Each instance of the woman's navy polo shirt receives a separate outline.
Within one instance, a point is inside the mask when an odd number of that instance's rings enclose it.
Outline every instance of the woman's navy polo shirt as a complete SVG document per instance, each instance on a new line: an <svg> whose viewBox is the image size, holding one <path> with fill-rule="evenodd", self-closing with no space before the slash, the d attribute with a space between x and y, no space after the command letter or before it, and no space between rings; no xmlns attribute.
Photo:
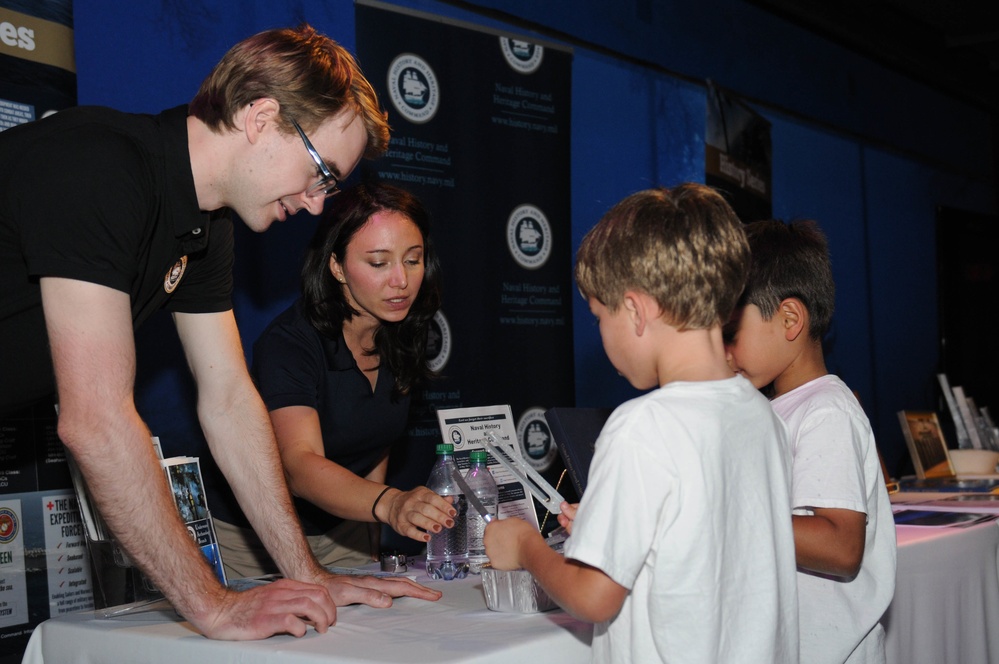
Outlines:
<svg viewBox="0 0 999 664"><path fill-rule="evenodd" d="M385 367L381 368L374 392L368 379L359 369L341 334L335 340L324 337L304 318L300 299L268 325L253 347L253 373L268 411L289 406L308 406L318 412L326 457L362 477L372 468L391 445L403 435L407 423L410 400L408 396L392 401L394 377ZM303 500L295 500L306 533L310 535L322 534L343 521Z"/></svg>

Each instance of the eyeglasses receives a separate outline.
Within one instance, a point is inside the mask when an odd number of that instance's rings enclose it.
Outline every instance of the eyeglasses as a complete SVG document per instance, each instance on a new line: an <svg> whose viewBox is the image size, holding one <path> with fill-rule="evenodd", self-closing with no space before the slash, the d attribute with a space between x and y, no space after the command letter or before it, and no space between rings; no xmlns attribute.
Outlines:
<svg viewBox="0 0 999 664"><path fill-rule="evenodd" d="M339 180L331 171L320 156L297 121L290 119L291 123L297 131L302 139L306 148L316 165L321 175L320 181L310 186L306 191L306 195L311 198L327 198L339 193Z"/></svg>

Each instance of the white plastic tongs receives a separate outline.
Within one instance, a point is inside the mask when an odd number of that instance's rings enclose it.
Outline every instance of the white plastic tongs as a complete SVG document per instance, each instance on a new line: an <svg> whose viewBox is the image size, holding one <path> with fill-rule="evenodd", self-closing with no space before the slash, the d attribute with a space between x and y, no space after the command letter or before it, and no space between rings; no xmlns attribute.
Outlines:
<svg viewBox="0 0 999 664"><path fill-rule="evenodd" d="M491 454L515 476L548 511L553 514L559 514L561 510L560 506L564 499L555 488L551 486L545 478L521 459L512 456L501 446L495 431L487 431L485 435L484 445Z"/></svg>

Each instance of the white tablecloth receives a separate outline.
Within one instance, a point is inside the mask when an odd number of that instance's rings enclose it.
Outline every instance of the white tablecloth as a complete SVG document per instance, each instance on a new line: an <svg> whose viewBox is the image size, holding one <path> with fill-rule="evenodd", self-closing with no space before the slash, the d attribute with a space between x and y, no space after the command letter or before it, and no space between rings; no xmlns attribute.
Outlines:
<svg viewBox="0 0 999 664"><path fill-rule="evenodd" d="M886 632L887 660L889 664L976 664L999 663L999 526L993 521L964 528L946 527L897 526L898 550L898 565L895 596L882 622ZM996 507L982 508L956 505L952 507L929 507L925 509L964 511L995 511Z"/></svg>
<svg viewBox="0 0 999 664"><path fill-rule="evenodd" d="M207 640L183 621L164 613L141 614L109 620L96 619L91 611L50 619L37 627L28 644L22 664L59 664L76 661L113 664L144 662L166 664L209 662L213 664L252 664L405 662L415 664L475 663L480 664L526 664L534 662L576 664L588 662L592 628L559 610L536 614L513 614L493 612L486 608L479 577L449 582L430 582L424 574L417 581L442 590L445 595L436 603L407 598L399 599L388 609L353 606L338 608L337 625L323 635L311 630L302 638L280 636L253 642L228 642Z"/></svg>
<svg viewBox="0 0 999 664"><path fill-rule="evenodd" d="M588 662L592 628L559 611L527 615L496 613L486 609L478 577L452 582L431 582L423 575L417 580L444 590L444 597L436 604L407 598L397 600L392 608L379 610L361 606L340 607L337 625L324 635L311 631L301 639L283 636L252 642L224 642L208 640L193 631L188 624L161 612L108 620L96 619L90 611L48 620L35 628L22 664L59 664L72 661L95 663L148 662L158 664L195 662L261 664L405 662L415 664L443 664L463 662L506 664L574 664ZM888 664L999 664L999 526L992 522L962 528L898 526L898 570L895 597L884 619Z"/></svg>

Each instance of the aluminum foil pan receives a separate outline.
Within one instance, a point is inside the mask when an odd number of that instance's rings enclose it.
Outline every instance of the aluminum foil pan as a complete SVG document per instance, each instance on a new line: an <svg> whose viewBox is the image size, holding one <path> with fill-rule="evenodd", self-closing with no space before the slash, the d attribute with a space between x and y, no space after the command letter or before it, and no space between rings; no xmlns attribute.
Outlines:
<svg viewBox="0 0 999 664"><path fill-rule="evenodd" d="M537 613L557 608L557 604L547 594L527 570L499 571L486 564L480 571L487 608L494 611L513 613Z"/></svg>

